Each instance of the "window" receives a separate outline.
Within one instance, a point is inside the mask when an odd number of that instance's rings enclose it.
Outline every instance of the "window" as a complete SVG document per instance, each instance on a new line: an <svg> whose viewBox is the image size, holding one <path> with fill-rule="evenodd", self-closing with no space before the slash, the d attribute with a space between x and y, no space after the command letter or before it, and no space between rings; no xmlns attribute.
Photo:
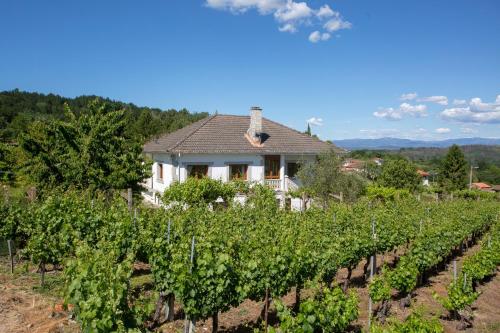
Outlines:
<svg viewBox="0 0 500 333"><path fill-rule="evenodd" d="M287 173L288 177L292 178L295 177L298 171L299 167L298 163L294 162L291 162L287 163Z"/></svg>
<svg viewBox="0 0 500 333"><path fill-rule="evenodd" d="M265 158L265 179L280 179L280 156L276 155L266 155Z"/></svg>
<svg viewBox="0 0 500 333"><path fill-rule="evenodd" d="M158 163L157 172L157 177L159 180L163 180L164 176L163 178L163 165L162 163Z"/></svg>
<svg viewBox="0 0 500 333"><path fill-rule="evenodd" d="M187 168L189 177L200 178L207 177L208 175L208 165L188 165Z"/></svg>
<svg viewBox="0 0 500 333"><path fill-rule="evenodd" d="M229 164L230 172L230 180L237 180L235 179L242 180L247 180L247 176L248 166L247 164L231 164L230 166Z"/></svg>

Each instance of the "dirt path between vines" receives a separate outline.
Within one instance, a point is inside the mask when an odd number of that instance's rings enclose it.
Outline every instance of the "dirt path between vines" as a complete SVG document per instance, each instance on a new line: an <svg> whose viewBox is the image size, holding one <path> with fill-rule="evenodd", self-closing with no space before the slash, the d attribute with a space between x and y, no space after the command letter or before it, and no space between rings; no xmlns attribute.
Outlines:
<svg viewBox="0 0 500 333"><path fill-rule="evenodd" d="M446 310L433 297L434 291L442 296L446 296L446 288L452 279L452 265L450 262L445 269L434 274L430 277L424 286L418 288L412 301L412 307L403 310L399 308L398 301L393 301L390 315L403 320L415 309L421 307L426 317L437 317L443 326L446 333L458 332L456 328L458 321L451 321L440 318L442 314L446 314ZM473 305L474 315L473 327L461 332L468 333L489 333L500 332L500 273L498 273L479 287L481 294ZM252 332L254 327L258 326L262 308L264 302L254 302L247 300L239 306L219 315L220 332L247 333ZM365 331L367 326L368 312L368 292L366 283L363 277L363 267L366 261L362 261L353 272L350 287L357 292L359 299L360 314L350 331L356 332ZM161 326L161 332L182 332L185 322L180 318L172 322ZM383 262L392 263L396 255L401 255L402 252L377 257L377 267L381 266ZM211 332L211 319L197 323L197 332ZM478 251L480 246L474 246L462 255L457 257L457 267L459 272L464 257ZM293 291L283 298L284 302L290 306L294 305L295 293ZM337 281L342 284L347 274L347 269L341 269L337 275ZM271 322L276 318L271 317Z"/></svg>
<svg viewBox="0 0 500 333"><path fill-rule="evenodd" d="M77 325L68 321L68 314L62 311L61 305L61 300L55 297L33 290L33 286L38 286L39 282L37 274L33 272L28 273L16 271L14 275L10 275L10 270L7 258L1 257L0 263L0 333L73 333L79 331ZM50 280L50 273L48 273Z"/></svg>
<svg viewBox="0 0 500 333"><path fill-rule="evenodd" d="M61 299L46 292L42 293L34 289L39 283L38 276L32 271L27 274L18 271L13 277L8 271L8 261L0 257L0 333L22 333L26 332L45 333L72 333L79 332L77 325L68 319L67 314L58 309ZM500 332L500 272L478 288L482 293L474 304L474 327L462 332L469 333L487 333ZM239 306L219 315L220 332L230 333L248 333L258 326L263 303L246 300ZM438 317L446 312L442 307L432 296L434 291L443 296L446 294L446 288L452 278L451 263L446 269L430 277L426 285L417 289L413 302L412 309L421 306L427 316L434 316ZM366 284L363 278L363 260L353 272L350 288L357 292L360 300L360 316L353 326L352 331L360 331L367 327L367 308L368 298ZM165 332L182 332L184 325L181 309L177 308L177 315L175 321L162 326L158 331ZM403 320L411 312L407 309L401 310L396 301L392 302L391 314ZM197 323L197 332L211 332L211 319ZM456 328L457 322L439 319L445 328L445 332L457 332ZM293 305L295 297L294 290L282 299L289 306ZM383 262L393 262L394 255L378 256L378 266ZM337 281L341 284L347 274L347 270L341 270L337 276ZM467 253L472 253L480 247L476 246L470 249ZM463 258L458 256L457 260L459 269ZM271 314L270 323L275 322L275 317ZM307 296L307 292L303 292L303 296Z"/></svg>
<svg viewBox="0 0 500 333"><path fill-rule="evenodd" d="M453 278L452 268L452 263L449 263L446 268L430 276L425 285L416 289L415 296L412 300L412 304L411 309L407 308L401 311L397 300L391 303L391 315L392 315L403 321L410 313L413 309L422 308L426 316L431 317L438 317L446 332L459 332L456 328L458 321L452 321L441 318L442 315L446 315L447 311L443 308L439 302L433 298L434 291L441 296L446 296L446 289ZM481 284L478 290L482 293L473 305L474 318L473 323L473 327L461 332L470 333L487 333L500 332L500 274L497 268L497 273L490 279ZM360 298L360 316L357 322L358 328L367 328L368 309L368 292L365 284L363 282L361 285L352 287L357 291ZM457 271L460 272L463 260L467 256L477 251L481 248L477 245L470 249L461 256L456 257L457 263ZM361 263L353 273L354 279L361 279L363 272ZM385 262L392 263L394 259L394 255L385 255ZM346 276L346 272L339 272L342 276L339 280ZM380 263L382 258L378 258Z"/></svg>

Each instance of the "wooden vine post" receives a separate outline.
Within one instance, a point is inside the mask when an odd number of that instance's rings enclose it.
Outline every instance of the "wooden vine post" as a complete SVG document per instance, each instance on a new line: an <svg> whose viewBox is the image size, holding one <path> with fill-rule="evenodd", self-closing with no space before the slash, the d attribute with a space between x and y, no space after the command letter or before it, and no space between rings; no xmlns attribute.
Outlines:
<svg viewBox="0 0 500 333"><path fill-rule="evenodd" d="M269 288L266 288L265 295L264 314L265 328L265 332L267 333L268 331L268 322L269 304Z"/></svg>
<svg viewBox="0 0 500 333"><path fill-rule="evenodd" d="M128 208L130 213L132 213L133 199L132 192L132 188L128 188L127 195Z"/></svg>
<svg viewBox="0 0 500 333"><path fill-rule="evenodd" d="M43 261L40 263L40 267L41 277L40 284L43 289L44 286L45 278L45 274L46 268L45 264Z"/></svg>
<svg viewBox="0 0 500 333"><path fill-rule="evenodd" d="M174 294L170 292L167 296L167 303L165 309L165 317L167 321L173 321L174 317ZM168 222L167 233L167 242L168 246L170 244L171 232L171 222L170 218Z"/></svg>
<svg viewBox="0 0 500 333"><path fill-rule="evenodd" d="M189 318L187 315L186 317L184 333L193 333L195 332L195 328L196 322L195 318ZM195 236L193 236L192 239L191 248L190 261L191 265L190 266L190 273L192 273L193 263L194 263L195 245Z"/></svg>
<svg viewBox="0 0 500 333"><path fill-rule="evenodd" d="M9 254L10 266L11 274L15 273L14 272L14 262L13 253L12 240L8 239L10 240L7 240L8 250Z"/></svg>
<svg viewBox="0 0 500 333"><path fill-rule="evenodd" d="M376 268L376 253L373 253L370 258L370 272L369 281L371 284ZM368 309L368 331L370 331L371 325L372 310L373 304L371 296L369 296ZM375 221L372 217L372 238L375 242L376 238L375 225Z"/></svg>

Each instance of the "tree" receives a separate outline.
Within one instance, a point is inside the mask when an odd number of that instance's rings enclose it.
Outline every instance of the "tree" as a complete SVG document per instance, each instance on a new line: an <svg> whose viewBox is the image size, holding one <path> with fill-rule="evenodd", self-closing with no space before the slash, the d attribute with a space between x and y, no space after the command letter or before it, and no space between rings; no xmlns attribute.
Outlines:
<svg viewBox="0 0 500 333"><path fill-rule="evenodd" d="M442 161L440 168L440 174L439 181L440 185L447 191L451 192L452 191L463 189L467 186L467 163L463 153L459 146L453 144L449 149L447 154Z"/></svg>
<svg viewBox="0 0 500 333"><path fill-rule="evenodd" d="M354 201L358 196L364 192L365 184L362 178L356 174L346 173L341 171L342 163L342 159L333 150L319 155L317 161L313 163L309 163L302 165L297 175L303 185L303 190L320 199L324 206L333 198L333 195L337 195L342 192L343 198L347 201Z"/></svg>
<svg viewBox="0 0 500 333"><path fill-rule="evenodd" d="M208 116L208 113L191 113L185 109L179 111L172 109L166 110L144 107L139 107L130 103L125 103L95 96L81 96L74 98L67 98L52 94L29 93L17 90L0 92L0 138L5 142L16 142L19 135L28 129L29 125L36 121L42 121L52 119L64 119L66 103L77 116L86 112L90 103L96 99L114 109L124 110L126 126L125 132L128 137L135 136L142 140L146 140L163 133L168 133Z"/></svg>
<svg viewBox="0 0 500 333"><path fill-rule="evenodd" d="M419 187L420 181L420 177L417 173L416 167L409 161L405 159L396 159L394 160L390 160L384 163L380 174L377 179L378 184L382 186L395 188L398 189L407 189L411 191L415 191Z"/></svg>
<svg viewBox="0 0 500 333"><path fill-rule="evenodd" d="M309 135L310 136L312 135L311 128L309 123L307 123L307 128L305 134Z"/></svg>
<svg viewBox="0 0 500 333"><path fill-rule="evenodd" d="M20 137L20 148L23 155L21 159L21 170L28 179L42 190L46 189L75 187L81 189L90 188L104 190L113 189L138 188L140 182L148 177L148 166L142 156L142 145L138 140L125 136L125 111L121 109L116 109L107 104L101 103L95 100L78 117L67 107L64 119L56 119L34 122L26 133Z"/></svg>
<svg viewBox="0 0 500 333"><path fill-rule="evenodd" d="M0 142L0 182L8 182L12 180L14 175L13 174L13 164L14 160L13 151L12 147Z"/></svg>

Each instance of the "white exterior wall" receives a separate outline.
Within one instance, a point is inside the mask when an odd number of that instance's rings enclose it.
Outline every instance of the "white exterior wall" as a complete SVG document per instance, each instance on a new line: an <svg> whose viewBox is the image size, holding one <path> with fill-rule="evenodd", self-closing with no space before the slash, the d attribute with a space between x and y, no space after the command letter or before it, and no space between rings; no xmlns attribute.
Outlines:
<svg viewBox="0 0 500 333"><path fill-rule="evenodd" d="M177 180L180 173L180 182L184 181L188 178L187 170L187 166L195 164L208 164L208 176L213 179L221 180L225 182L229 180L229 164L248 164L248 180L254 182L259 182L263 180L264 176L264 161L263 157L259 155L215 154L196 154L176 155L160 154L154 153L153 158L154 162L153 167L153 189L159 191L163 192L173 181ZM163 163L164 178L161 182L158 177L158 163ZM151 180L148 184L150 187Z"/></svg>
<svg viewBox="0 0 500 333"><path fill-rule="evenodd" d="M264 155L238 154L198 154L174 155L163 153L155 153L151 156L154 162L152 168L152 177L145 182L153 196L146 199L157 204L154 198L154 193L162 193L175 181L179 179L182 182L186 180L188 176L186 166L200 164L208 165L208 177L226 182L229 181L230 173L229 164L248 164L248 181L264 183ZM288 180L288 174L287 163L291 162L300 163L304 163L313 162L317 157L313 155L288 155L280 154L280 185L276 194L277 199L281 199L281 204L284 205L285 193L289 188L287 184ZM302 206L302 200L298 198L291 198L291 210L301 210ZM163 180L159 179L158 170L158 164L163 163ZM246 200L246 196L236 196L235 201L243 205ZM292 181L297 184L297 180Z"/></svg>
<svg viewBox="0 0 500 333"><path fill-rule="evenodd" d="M148 182L148 184L153 190L162 192L172 183L175 178L175 171L172 162L171 156L168 154L153 154L153 160L154 162L152 168L152 178ZM159 180L158 167L159 163L163 164L163 180Z"/></svg>
<svg viewBox="0 0 500 333"><path fill-rule="evenodd" d="M229 164L248 164L248 181L255 182L264 182L264 155L236 154L197 154L175 155L156 153L151 155L154 162L152 168L152 178L147 181L147 185L155 191L163 192L171 183L179 179L181 182L187 180L187 166L191 164L207 164L209 167L208 174L209 178L221 180L225 182L229 180ZM288 174L287 163L292 162L311 162L315 160L315 156L311 155L281 155L280 159L282 164L279 172L283 183L284 181L284 176ZM159 180L158 169L159 162L163 164L163 180Z"/></svg>

